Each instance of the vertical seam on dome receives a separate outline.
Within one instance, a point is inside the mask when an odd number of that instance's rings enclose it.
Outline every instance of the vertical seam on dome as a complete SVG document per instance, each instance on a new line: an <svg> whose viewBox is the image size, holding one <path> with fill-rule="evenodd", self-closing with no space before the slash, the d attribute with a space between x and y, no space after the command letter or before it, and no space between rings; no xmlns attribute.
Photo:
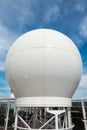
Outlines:
<svg viewBox="0 0 87 130"><path fill-rule="evenodd" d="M43 87L43 93L45 97L45 93L46 89L45 91L46 83L45 85L46 79L46 63L45 54L46 54L45 50L46 52L45 47L45 30L43 30L43 36L44 48L43 47L44 51L44 87L43 85L44 89Z"/></svg>

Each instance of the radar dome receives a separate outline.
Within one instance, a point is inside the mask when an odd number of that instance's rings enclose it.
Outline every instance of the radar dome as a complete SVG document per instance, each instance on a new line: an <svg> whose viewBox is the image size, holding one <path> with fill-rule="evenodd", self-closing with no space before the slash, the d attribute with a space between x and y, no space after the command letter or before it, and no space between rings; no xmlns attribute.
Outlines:
<svg viewBox="0 0 87 130"><path fill-rule="evenodd" d="M6 61L6 74L10 87L14 94L17 99L17 104L20 105L28 105L34 106L32 105L45 106L51 105L58 106L56 105L66 106L70 105L70 102L73 95L80 81L82 73L82 64L81 57L78 50L73 42L68 37L61 33L60 32L48 29L38 29L26 33L17 39L9 50L8 53Z"/></svg>

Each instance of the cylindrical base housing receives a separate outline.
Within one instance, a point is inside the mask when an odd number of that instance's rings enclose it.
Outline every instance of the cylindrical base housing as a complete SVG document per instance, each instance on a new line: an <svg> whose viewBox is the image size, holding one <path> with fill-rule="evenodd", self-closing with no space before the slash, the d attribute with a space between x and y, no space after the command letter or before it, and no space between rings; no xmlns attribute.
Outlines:
<svg viewBox="0 0 87 130"><path fill-rule="evenodd" d="M71 107L71 98L57 97L20 97L22 98L17 98L16 102L16 106L19 107Z"/></svg>

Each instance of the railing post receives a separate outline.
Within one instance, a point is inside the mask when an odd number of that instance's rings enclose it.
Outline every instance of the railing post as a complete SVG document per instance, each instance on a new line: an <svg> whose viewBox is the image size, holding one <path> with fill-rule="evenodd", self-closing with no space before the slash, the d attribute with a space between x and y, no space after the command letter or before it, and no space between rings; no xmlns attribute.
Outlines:
<svg viewBox="0 0 87 130"><path fill-rule="evenodd" d="M7 130L8 124L9 115L10 103L10 98L7 104L7 109L6 113L5 126L5 130Z"/></svg>
<svg viewBox="0 0 87 130"><path fill-rule="evenodd" d="M17 130L17 126L18 118L17 107L16 109L15 120L14 130Z"/></svg>
<svg viewBox="0 0 87 130"><path fill-rule="evenodd" d="M85 100L81 99L82 110L83 114L83 118L85 130L87 130L87 125L86 112L84 102L84 101Z"/></svg>

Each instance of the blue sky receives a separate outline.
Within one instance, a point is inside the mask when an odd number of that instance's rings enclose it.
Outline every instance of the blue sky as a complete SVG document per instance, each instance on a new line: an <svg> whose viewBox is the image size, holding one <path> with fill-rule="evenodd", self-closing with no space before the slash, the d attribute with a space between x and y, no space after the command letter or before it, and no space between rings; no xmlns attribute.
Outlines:
<svg viewBox="0 0 87 130"><path fill-rule="evenodd" d="M73 98L87 98L87 0L0 0L0 98L1 96L6 97L10 97L11 94L9 86L6 80L5 73L5 63L6 55L8 51L9 48L18 37L26 32L27 32L33 29L42 28L47 28L54 29L61 32L65 34L72 39L78 48L81 54L82 59L83 63L83 75L80 83L75 93Z"/></svg>

